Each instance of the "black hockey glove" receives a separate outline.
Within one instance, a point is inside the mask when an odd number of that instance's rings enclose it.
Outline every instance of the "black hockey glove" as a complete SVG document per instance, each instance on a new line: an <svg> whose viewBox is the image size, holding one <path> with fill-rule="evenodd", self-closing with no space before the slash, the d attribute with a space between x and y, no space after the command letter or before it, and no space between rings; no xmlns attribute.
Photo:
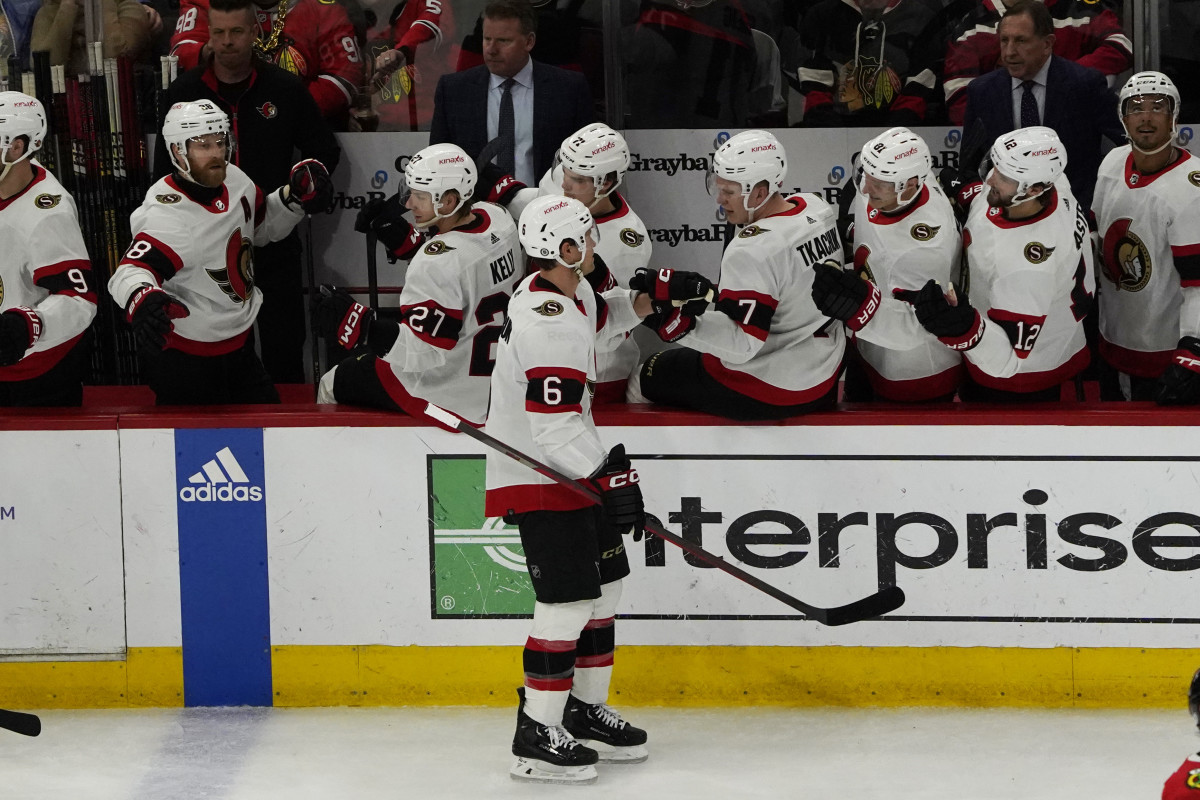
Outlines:
<svg viewBox="0 0 1200 800"><path fill-rule="evenodd" d="M653 312L642 320L641 324L655 331L656 335L664 342L671 343L675 342L687 335L696 326L696 317L687 311L686 307L675 308L669 304L663 305L655 303Z"/></svg>
<svg viewBox="0 0 1200 800"><path fill-rule="evenodd" d="M945 167L938 174L938 181L944 192L951 202L960 221L965 220L968 211L973 198L984 191L984 186L977 173L951 167Z"/></svg>
<svg viewBox="0 0 1200 800"><path fill-rule="evenodd" d="M398 194L385 198L373 198L358 213L354 227L357 232L364 233L374 232L377 238L387 249L389 260L409 260L414 256L424 241L424 237L404 216L404 209L400 202L400 198Z"/></svg>
<svg viewBox="0 0 1200 800"><path fill-rule="evenodd" d="M853 331L859 331L868 323L880 307L881 293L875 284L865 279L865 275L843 270L836 261L828 260L815 265L812 298L819 310L827 316L843 321Z"/></svg>
<svg viewBox="0 0 1200 800"><path fill-rule="evenodd" d="M18 363L29 349L38 341L43 330L42 317L34 310L27 307L14 307L0 314L0 366L8 366Z"/></svg>
<svg viewBox="0 0 1200 800"><path fill-rule="evenodd" d="M670 307L681 308L692 317L703 315L713 298L714 284L706 277L696 272L662 269L639 268L630 280L629 287L635 291L647 294L650 298L656 313L669 311Z"/></svg>
<svg viewBox="0 0 1200 800"><path fill-rule="evenodd" d="M1172 356L1171 362L1160 376L1154 400L1160 405L1192 405L1200 403L1200 339L1189 336L1181 338Z"/></svg>
<svg viewBox="0 0 1200 800"><path fill-rule="evenodd" d="M639 476L626 455L623 443L612 448L606 459L586 481L600 493L604 513L607 523L619 534L633 533L634 541L639 541L644 534L645 514Z"/></svg>
<svg viewBox="0 0 1200 800"><path fill-rule="evenodd" d="M328 210L333 198L333 185L326 167L317 159L305 159L293 166L290 173L288 186L284 194L284 201L294 206L298 205L308 215Z"/></svg>
<svg viewBox="0 0 1200 800"><path fill-rule="evenodd" d="M167 337L173 329L173 320L188 316L191 312L179 300L161 289L151 286L144 286L132 295L127 306L127 317L132 326L138 350L147 354L156 354L161 352L166 344Z"/></svg>
<svg viewBox="0 0 1200 800"><path fill-rule="evenodd" d="M515 197L518 192L528 187L522 182L517 180L514 176L505 173L493 163L489 162L483 165L480 169L479 181L475 193L475 200L500 204L506 207Z"/></svg>
<svg viewBox="0 0 1200 800"><path fill-rule="evenodd" d="M363 345L367 345L371 326L375 318L374 310L356 301L348 292L324 283L320 288L321 298L317 307L317 334L328 341L336 342L339 346L349 351Z"/></svg>
<svg viewBox="0 0 1200 800"><path fill-rule="evenodd" d="M896 289L892 291L895 297L913 305L920 324L947 346L955 350L966 351L976 346L981 339L985 326L981 317L965 298L960 298L956 305L951 305L936 282L931 278L920 291Z"/></svg>

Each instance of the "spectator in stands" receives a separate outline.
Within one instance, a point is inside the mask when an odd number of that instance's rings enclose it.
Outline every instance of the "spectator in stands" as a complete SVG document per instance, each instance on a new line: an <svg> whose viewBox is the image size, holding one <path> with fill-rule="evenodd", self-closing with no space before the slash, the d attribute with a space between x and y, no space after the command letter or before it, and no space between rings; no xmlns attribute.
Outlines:
<svg viewBox="0 0 1200 800"><path fill-rule="evenodd" d="M15 52L23 69L28 67L33 23L38 10L42 4L41 0L3 0L1 17L6 18L7 26L11 35L11 45L13 52L4 54L5 60ZM4 46L0 45L0 50L5 50ZM7 63L5 63L4 69L7 70Z"/></svg>
<svg viewBox="0 0 1200 800"><path fill-rule="evenodd" d="M351 103L362 86L364 70L355 30L344 7L335 0L285 0L281 3L264 0L256 0L255 7L257 37L254 46L259 55L300 77L326 118L339 131L347 126ZM182 0L179 17L172 40L172 54L178 56L180 69L190 69L208 60L213 52L208 29L208 0Z"/></svg>
<svg viewBox="0 0 1200 800"><path fill-rule="evenodd" d="M1101 136L1115 143L1124 140L1124 131L1116 115L1116 98L1101 73L1054 54L1054 22L1047 7L1036 0L1015 0L997 26L1001 66L968 84L963 138L971 136L973 126L981 125L989 141L1017 128L1044 125L1055 130L1068 152L1066 171L1074 196L1085 208L1090 207L1101 156ZM963 164L969 170L978 165Z"/></svg>
<svg viewBox="0 0 1200 800"><path fill-rule="evenodd" d="M209 99L238 122L236 146L230 159L260 187L275 187L287 182L291 167L298 159L317 159L332 173L340 159L340 148L328 124L300 78L254 55L255 13L251 0L210 0L206 28L210 31L213 55L207 62L180 75L165 92L165 109L182 100ZM283 239L254 248L255 281L264 298L256 320L262 363L276 383L303 383L306 377L303 353L306 327L306 305L303 288L302 251L299 237L294 230ZM174 169L164 138L158 137L154 167L156 176L163 177Z"/></svg>
<svg viewBox="0 0 1200 800"><path fill-rule="evenodd" d="M31 51L49 50L51 65L65 65L67 74L72 76L89 72L85 18L83 4L77 0L45 0L34 18ZM145 7L135 0L104 0L99 4L103 17L103 54L105 58L126 57L136 60L149 51L151 44L151 20Z"/></svg>
<svg viewBox="0 0 1200 800"><path fill-rule="evenodd" d="M483 40L484 65L440 77L436 88L434 114L430 130L430 143L455 143L473 157L479 154L487 143L498 138L502 144L495 163L504 173L513 175L519 181L532 187L549 168L561 141L593 119L590 91L582 74L539 63L529 56L536 40L536 17L530 4L522 0L499 0L489 3L484 9Z"/></svg>
<svg viewBox="0 0 1200 800"><path fill-rule="evenodd" d="M1166 781L1161 796L1161 800L1193 800L1200 792L1200 751L1187 758ZM1189 712L1195 726L1200 729L1200 668L1193 674L1189 687L1187 697Z"/></svg>
<svg viewBox="0 0 1200 800"><path fill-rule="evenodd" d="M925 0L823 0L805 16L802 44L812 55L799 71L800 88L804 98L803 126L912 126L924 123L936 83L934 73L927 63L933 54L920 52L914 46L935 17L935 6Z"/></svg>
<svg viewBox="0 0 1200 800"><path fill-rule="evenodd" d="M375 106L384 130L427 130L433 115L433 90L439 77L454 70L459 48L452 41L455 31L453 8L450 3L439 0L409 0L396 6L389 24L387 41L373 56L374 79L371 90L379 95Z"/></svg>
<svg viewBox="0 0 1200 800"><path fill-rule="evenodd" d="M1107 76L1116 76L1132 67L1132 45L1110 0L1046 0L1045 4L1054 23L1053 54L1097 70ZM975 79L993 70L1001 59L998 24L1017 0L982 0L970 13L958 21L946 49L944 80L944 89L950 123L962 126L965 116L968 85Z"/></svg>

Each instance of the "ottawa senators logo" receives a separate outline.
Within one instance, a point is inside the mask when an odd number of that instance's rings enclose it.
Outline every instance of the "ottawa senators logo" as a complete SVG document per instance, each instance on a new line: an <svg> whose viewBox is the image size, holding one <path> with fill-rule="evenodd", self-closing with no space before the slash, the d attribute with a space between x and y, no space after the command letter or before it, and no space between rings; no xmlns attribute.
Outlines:
<svg viewBox="0 0 1200 800"><path fill-rule="evenodd" d="M1195 186L1200 187L1200 171L1193 171L1187 176L1190 183Z"/></svg>
<svg viewBox="0 0 1200 800"><path fill-rule="evenodd" d="M251 240L242 236L240 229L235 229L227 242L225 253L225 264L223 268L206 270L208 275L231 301L241 306L251 296L254 286L253 261L253 249Z"/></svg>
<svg viewBox="0 0 1200 800"><path fill-rule="evenodd" d="M940 226L933 226L923 223L916 223L910 230L910 235L915 239L919 241L927 241L933 239L940 230Z"/></svg>
<svg viewBox="0 0 1200 800"><path fill-rule="evenodd" d="M433 240L423 249L424 254L432 256L455 250L457 248L447 245L443 240Z"/></svg>
<svg viewBox="0 0 1200 800"><path fill-rule="evenodd" d="M50 209L56 207L61 200L62 195L58 195L43 193L34 198L34 205L41 209Z"/></svg>
<svg viewBox="0 0 1200 800"><path fill-rule="evenodd" d="M1034 264L1040 264L1048 260L1056 248L1046 246L1039 242L1034 241L1027 244L1023 252L1025 259Z"/></svg>
<svg viewBox="0 0 1200 800"><path fill-rule="evenodd" d="M562 314L564 310L563 304L554 300L547 300L538 307L533 310L543 316L550 317Z"/></svg>
<svg viewBox="0 0 1200 800"><path fill-rule="evenodd" d="M768 229L762 228L756 225L748 225L738 234L738 238L744 239L753 237L770 231Z"/></svg>
<svg viewBox="0 0 1200 800"><path fill-rule="evenodd" d="M182 198L181 195L173 193L156 195L157 202L168 205L180 202Z"/></svg>
<svg viewBox="0 0 1200 800"><path fill-rule="evenodd" d="M640 247L646 237L631 228L623 228L619 233L620 240L626 245L632 248Z"/></svg>
<svg viewBox="0 0 1200 800"><path fill-rule="evenodd" d="M278 114L278 109L276 105L269 101L256 109L264 119L274 119Z"/></svg>
<svg viewBox="0 0 1200 800"><path fill-rule="evenodd" d="M1122 218L1113 222L1104 235L1102 246L1103 273L1115 286L1117 290L1136 292L1142 290L1148 283L1152 275L1153 267L1149 251L1142 240L1130 230L1132 219Z"/></svg>

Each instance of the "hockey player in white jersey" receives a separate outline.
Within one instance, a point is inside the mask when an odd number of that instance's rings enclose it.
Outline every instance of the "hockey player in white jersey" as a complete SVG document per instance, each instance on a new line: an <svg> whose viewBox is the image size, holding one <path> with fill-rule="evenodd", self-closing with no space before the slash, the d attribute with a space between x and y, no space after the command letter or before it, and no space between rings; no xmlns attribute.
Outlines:
<svg viewBox="0 0 1200 800"><path fill-rule="evenodd" d="M1101 399L1157 400L1161 404L1200 404L1200 159L1174 145L1180 102L1179 90L1165 74L1145 71L1130 77L1119 94L1119 111L1130 144L1110 150L1100 168L1093 204L1102 243L1099 302L1099 351L1108 367L1101 381Z"/></svg>
<svg viewBox="0 0 1200 800"><path fill-rule="evenodd" d="M991 147L986 202L972 201L963 235L969 270L969 298L951 290L948 294L931 278L922 289L895 292L914 304L918 320L946 346L963 354L969 375L958 392L964 401L1022 402L1059 400L1061 385L1086 368L1089 358L1082 322L1094 296L1092 254L1086 217L1067 188L1057 185L1066 163L1066 151L1054 130L1037 125L1001 135Z"/></svg>
<svg viewBox="0 0 1200 800"><path fill-rule="evenodd" d="M253 246L283 239L305 215L328 207L333 186L322 163L309 158L294 165L287 185L266 193L229 160L233 143L228 116L210 100L175 103L168 111L161 130L172 158L173 172L150 187L143 203L130 217L133 239L108 284L110 293L132 324L146 378L159 404L279 403L277 391L255 353L251 333L263 296L254 283Z"/></svg>
<svg viewBox="0 0 1200 800"><path fill-rule="evenodd" d="M0 407L29 406L79 406L82 402L82 380L86 359L86 333L96 313L96 295L91 266L79 226L74 200L48 171L33 159L33 154L40 149L47 134L46 114L38 99L15 91L0 92L0 237L4 250L0 263Z"/></svg>
<svg viewBox="0 0 1200 800"><path fill-rule="evenodd" d="M647 359L629 385L628 400L688 407L736 419L778 419L834 406L845 343L844 327L821 312L812 301L813 266L829 259L840 264L842 250L836 226L835 210L813 193L783 197L781 191L788 167L783 147L771 133L754 129L729 138L714 154L708 184L724 209L728 220L742 228L724 252L714 312L699 316L703 303L690 303L664 338L682 339L683 347L659 352Z"/></svg>
<svg viewBox="0 0 1200 800"><path fill-rule="evenodd" d="M880 399L899 401L951 400L962 375L961 357L921 327L908 304L892 295L893 290L919 290L930 278L943 285L959 279L961 239L952 206L934 180L929 180L932 164L928 146L922 138L904 127L893 128L864 144L860 158L862 173L855 203L852 247L854 271L843 271L834 261L817 264L812 296L817 306L826 314L844 322L853 335L858 359L847 364L845 399L853 402Z"/></svg>
<svg viewBox="0 0 1200 800"><path fill-rule="evenodd" d="M477 425L484 421L497 341L506 318L510 295L524 273L516 227L506 210L488 202L471 203L477 177L475 165L459 146L437 143L416 153L405 168L407 195L400 200L413 214L416 228L432 234L413 253L399 300L402 322L379 320L372 310L356 302L346 292L334 291L319 306L319 333L348 350L365 344L370 352L342 361L321 378L317 402L365 405L422 416L425 405L430 401ZM411 234L404 230L401 238L406 242Z"/></svg>
<svg viewBox="0 0 1200 800"><path fill-rule="evenodd" d="M614 616L629 564L621 535L632 532L640 540L644 519L639 479L621 445L605 449L592 422L590 386L594 380L597 342L623 335L653 310L649 296L618 288L599 294L581 276L593 257L596 233L592 215L580 201L560 196L544 196L528 204L519 221L521 242L534 270L515 291L492 378L492 403L486 426L488 434L592 486L603 498L599 507L504 455L487 455L485 514L517 524L536 597L531 630L523 653L524 677L512 750L516 758L510 774L518 779L568 783L594 782L596 760L636 762L647 758L645 732L626 723L607 703L615 649Z"/></svg>

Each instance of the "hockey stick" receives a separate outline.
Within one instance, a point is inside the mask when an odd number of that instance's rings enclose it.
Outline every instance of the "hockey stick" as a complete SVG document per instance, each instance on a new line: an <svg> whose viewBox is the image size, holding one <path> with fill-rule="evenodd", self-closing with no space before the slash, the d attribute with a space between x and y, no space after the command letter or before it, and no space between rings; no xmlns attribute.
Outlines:
<svg viewBox="0 0 1200 800"><path fill-rule="evenodd" d="M309 324L311 332L311 340L310 344L314 392L318 392L322 375L320 368L320 356L318 343L317 324L317 300L318 286L316 282L312 234L312 215L306 215L304 221L304 241L303 245L307 280L308 284L306 295L310 298L309 307Z"/></svg>
<svg viewBox="0 0 1200 800"><path fill-rule="evenodd" d="M839 626L879 616L895 610L905 602L904 592L897 586L888 587L869 596L845 605L832 608L822 608L804 602L757 578L687 539L675 535L652 523L646 523L645 532L674 544L710 566L717 568L803 613L809 618L828 626ZM566 487L595 503L601 502L601 495L577 481L488 435L434 404L428 403L425 410L426 415L455 431L461 432Z"/></svg>
<svg viewBox="0 0 1200 800"><path fill-rule="evenodd" d="M38 716L31 714L0 709L0 727L25 736L36 737L41 733L41 722Z"/></svg>
<svg viewBox="0 0 1200 800"><path fill-rule="evenodd" d="M373 309L378 310L379 304L378 278L377 271L377 234L372 230L366 233L367 249L367 258L366 262L367 268L368 292L369 305Z"/></svg>

